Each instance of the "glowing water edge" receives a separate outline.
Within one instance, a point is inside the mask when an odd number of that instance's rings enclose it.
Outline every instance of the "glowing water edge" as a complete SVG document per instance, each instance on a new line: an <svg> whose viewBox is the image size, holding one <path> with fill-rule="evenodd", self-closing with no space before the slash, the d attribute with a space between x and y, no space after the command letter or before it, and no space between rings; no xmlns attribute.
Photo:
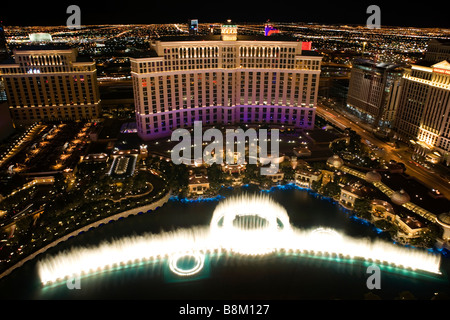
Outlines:
<svg viewBox="0 0 450 320"><path fill-rule="evenodd" d="M218 253L231 253L247 256L259 256L277 253L298 253L313 256L334 256L342 258L373 262L404 269L440 274L441 256L424 250L403 247L379 240L360 239L352 238L328 228L318 228L311 230L303 230L291 226L286 210L267 195L261 194L250 196L246 195L236 196L226 199L216 207L209 227L195 227L157 234L149 234L141 236L127 237L102 244L93 248L76 248L45 259L38 262L38 271L42 284L46 285L69 279L88 275L135 263L168 259L170 269L176 276L189 277L202 271L206 255ZM192 260L191 266L185 268L178 263L184 259Z"/></svg>

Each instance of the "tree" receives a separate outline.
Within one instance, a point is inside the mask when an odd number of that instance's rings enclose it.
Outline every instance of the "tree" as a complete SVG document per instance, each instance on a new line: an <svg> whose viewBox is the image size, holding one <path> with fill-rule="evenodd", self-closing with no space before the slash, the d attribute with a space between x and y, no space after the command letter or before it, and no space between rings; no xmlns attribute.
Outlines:
<svg viewBox="0 0 450 320"><path fill-rule="evenodd" d="M225 176L223 171L220 165L216 163L212 163L207 169L207 173L209 181L210 182L212 187L217 187L223 183L225 179Z"/></svg>
<svg viewBox="0 0 450 320"><path fill-rule="evenodd" d="M355 200L353 210L357 216L361 218L366 220L370 220L371 218L371 204L369 199L363 198L358 198L356 199Z"/></svg>
<svg viewBox="0 0 450 320"><path fill-rule="evenodd" d="M281 170L284 174L284 178L287 182L288 181L294 180L295 172L295 170L293 169L291 164L290 161L285 161L281 163L280 168Z"/></svg>
<svg viewBox="0 0 450 320"><path fill-rule="evenodd" d="M334 154L337 154L345 150L347 146L346 141L344 140L339 140L337 141L332 143L330 147L330 148Z"/></svg>
<svg viewBox="0 0 450 320"><path fill-rule="evenodd" d="M327 169L327 166L325 162L314 162L313 161L312 166L315 171L323 170Z"/></svg>
<svg viewBox="0 0 450 320"><path fill-rule="evenodd" d="M316 192L321 188L322 184L322 178L319 179L321 180L313 181L311 183L311 189Z"/></svg>
<svg viewBox="0 0 450 320"><path fill-rule="evenodd" d="M341 189L338 184L337 182L328 182L322 189L322 194L327 197L337 197L339 194L340 196Z"/></svg>

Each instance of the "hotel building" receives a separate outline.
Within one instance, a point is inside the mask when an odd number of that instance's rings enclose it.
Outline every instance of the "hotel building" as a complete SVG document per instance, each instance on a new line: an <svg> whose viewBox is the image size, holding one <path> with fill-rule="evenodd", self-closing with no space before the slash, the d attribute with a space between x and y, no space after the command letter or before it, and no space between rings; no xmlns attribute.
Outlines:
<svg viewBox="0 0 450 320"><path fill-rule="evenodd" d="M148 57L131 58L131 64L135 103L137 128L142 139L149 140L170 135L173 129L193 126L194 121L202 121L203 126L245 124L264 124L309 129L314 128L315 112L322 56L310 51L302 50L302 43L292 39L287 40L276 37L237 36L237 26L228 24L222 26L221 35L167 38L153 42L154 50Z"/></svg>
<svg viewBox="0 0 450 320"><path fill-rule="evenodd" d="M1 62L9 57L8 49L7 44L4 27L0 21L0 62Z"/></svg>
<svg viewBox="0 0 450 320"><path fill-rule="evenodd" d="M403 75L403 88L400 100L398 114L396 118L395 127L399 139L410 142L414 145L415 151L427 157L428 161L435 162L443 160L450 164L450 62L444 61L430 65L425 62L421 64L414 65Z"/></svg>
<svg viewBox="0 0 450 320"><path fill-rule="evenodd" d="M14 51L14 60L3 62L0 66L0 78L4 80L11 115L15 124L26 124L41 121L87 119L97 118L100 114L100 99L97 81L95 62L78 58L76 50L45 46L29 46Z"/></svg>
<svg viewBox="0 0 450 320"><path fill-rule="evenodd" d="M435 63L441 62L441 61L445 60L449 61L450 59L450 40L445 40L433 39L428 43L427 50L425 54L424 60L428 62Z"/></svg>
<svg viewBox="0 0 450 320"><path fill-rule="evenodd" d="M401 90L401 82L403 69L398 65L386 63L377 63L373 61L364 59L359 59L354 61L352 69L347 100L347 106L352 112L375 128L381 127L385 130L392 127L398 103Z"/></svg>

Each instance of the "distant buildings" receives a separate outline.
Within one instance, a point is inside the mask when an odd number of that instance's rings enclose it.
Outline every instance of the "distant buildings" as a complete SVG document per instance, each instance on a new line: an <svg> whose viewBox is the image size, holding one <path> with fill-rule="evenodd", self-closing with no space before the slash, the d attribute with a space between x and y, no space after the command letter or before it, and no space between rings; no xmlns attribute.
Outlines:
<svg viewBox="0 0 450 320"><path fill-rule="evenodd" d="M14 129L12 119L9 111L6 94L5 87L3 80L0 75L0 141L6 138L13 133ZM8 50L6 46L6 40L4 34L3 27L0 22L0 62L8 58Z"/></svg>
<svg viewBox="0 0 450 320"><path fill-rule="evenodd" d="M2 78L0 75L0 141L5 138L9 136L13 131L13 126L11 117L9 111L7 102L7 98L4 83ZM3 26L0 21L0 63L8 58L9 56L5 34Z"/></svg>
<svg viewBox="0 0 450 320"><path fill-rule="evenodd" d="M153 55L141 58L132 58L131 63L138 134L146 140L167 136L176 128L191 127L195 121L202 121L204 125L249 123L282 125L310 129L314 126L321 61L322 57L311 52L302 50L302 43L293 39L287 40L277 35L269 37L239 36L235 25L228 23L223 25L221 35L170 38L155 42Z"/></svg>
<svg viewBox="0 0 450 320"><path fill-rule="evenodd" d="M201 195L205 193L210 187L210 183L208 178L205 174L197 173L192 173L189 178L188 186L189 192L189 194L194 195Z"/></svg>
<svg viewBox="0 0 450 320"><path fill-rule="evenodd" d="M296 185L303 188L310 188L312 187L312 183L315 182L319 181L322 177L322 173L319 171L298 170L297 170L294 176L295 182Z"/></svg>
<svg viewBox="0 0 450 320"><path fill-rule="evenodd" d="M41 121L87 119L100 117L100 98L98 89L95 62L77 58L77 51L73 49L64 49L48 46L29 46L14 51L14 60L7 61L0 65L0 75L4 81L11 115L15 124L26 124Z"/></svg>
<svg viewBox="0 0 450 320"><path fill-rule="evenodd" d="M432 39L428 44L428 45L424 60L430 63L437 63L446 60L450 63L450 40L442 40Z"/></svg>
<svg viewBox="0 0 450 320"><path fill-rule="evenodd" d="M189 35L197 35L198 31L198 20L196 19L191 19L189 20L188 21Z"/></svg>
<svg viewBox="0 0 450 320"><path fill-rule="evenodd" d="M347 106L360 117L375 128L379 127L384 129L391 128L394 120L401 90L401 83L403 68L396 64L380 63L363 59L359 59L354 61L352 69L347 100Z"/></svg>
<svg viewBox="0 0 450 320"><path fill-rule="evenodd" d="M450 42L445 41L431 40L425 58L409 68L404 68L394 64L380 63L361 59L355 60L352 70L347 101L347 107L363 120L370 124L380 132L397 138L413 146L416 153L422 156L429 162L436 163L443 161L450 165ZM389 134L395 132L394 136Z"/></svg>
<svg viewBox="0 0 450 320"><path fill-rule="evenodd" d="M354 184L342 186L339 198L339 203L343 205L345 207L350 209L354 209L356 199L361 199L365 197L369 194L370 190L370 189L365 186L361 183L361 182L357 181L353 183Z"/></svg>
<svg viewBox="0 0 450 320"><path fill-rule="evenodd" d="M7 59L9 56L9 55L5 33L4 28L1 22L0 23L0 62Z"/></svg>
<svg viewBox="0 0 450 320"><path fill-rule="evenodd" d="M9 111L8 104L6 100L2 100L0 96L0 141L1 141L6 138L14 132L14 129L11 117ZM0 92L1 90L1 81L0 83Z"/></svg>

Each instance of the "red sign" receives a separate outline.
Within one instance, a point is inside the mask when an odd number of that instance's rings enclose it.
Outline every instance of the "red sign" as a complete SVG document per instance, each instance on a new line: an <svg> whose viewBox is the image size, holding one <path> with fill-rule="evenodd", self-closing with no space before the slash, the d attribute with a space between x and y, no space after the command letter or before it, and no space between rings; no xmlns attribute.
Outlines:
<svg viewBox="0 0 450 320"><path fill-rule="evenodd" d="M438 73L449 75L450 75L450 70L447 69L433 68L433 72Z"/></svg>
<svg viewBox="0 0 450 320"><path fill-rule="evenodd" d="M309 51L312 49L312 42L302 42L302 50Z"/></svg>

